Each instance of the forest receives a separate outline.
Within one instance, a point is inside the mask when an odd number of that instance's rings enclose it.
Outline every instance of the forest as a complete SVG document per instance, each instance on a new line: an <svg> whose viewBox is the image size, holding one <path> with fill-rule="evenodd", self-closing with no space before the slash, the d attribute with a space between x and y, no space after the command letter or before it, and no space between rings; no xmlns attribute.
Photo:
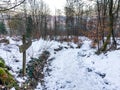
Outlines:
<svg viewBox="0 0 120 90"><path fill-rule="evenodd" d="M55 7L51 9L48 3L44 0L0 0L0 89L3 90L120 90L120 84L118 84L120 73L119 75L120 69L119 62L120 52L120 0L65 0L63 10Z"/></svg>

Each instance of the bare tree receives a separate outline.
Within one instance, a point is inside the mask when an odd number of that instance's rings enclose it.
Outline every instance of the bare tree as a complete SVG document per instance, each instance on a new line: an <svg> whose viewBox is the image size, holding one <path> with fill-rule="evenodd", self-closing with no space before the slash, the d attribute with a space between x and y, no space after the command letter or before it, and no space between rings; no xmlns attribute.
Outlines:
<svg viewBox="0 0 120 90"><path fill-rule="evenodd" d="M115 35L114 30L115 32L114 27L115 20L114 22L115 18L115 15L118 15L118 13L120 9L120 0L108 0L108 11L109 15L108 13L109 19L109 32L107 36L107 38L103 45L101 49L101 51L106 51L108 43L109 43L111 37L112 35L112 44L110 48L111 48L114 49L112 48L116 49L117 48L117 44L115 39Z"/></svg>
<svg viewBox="0 0 120 90"><path fill-rule="evenodd" d="M34 32L34 36L37 36L39 39L40 36L44 38L47 36L47 25L48 27L47 22L50 10L49 9L48 5L45 4L43 0L36 0L38 1L34 0L29 0L30 8L31 8L31 12L30 12L32 16L33 22Z"/></svg>
<svg viewBox="0 0 120 90"><path fill-rule="evenodd" d="M66 3L67 1L65 9L66 20L66 24L67 36L74 35L75 34L74 31L74 16L75 12L74 5L74 0L67 0Z"/></svg>

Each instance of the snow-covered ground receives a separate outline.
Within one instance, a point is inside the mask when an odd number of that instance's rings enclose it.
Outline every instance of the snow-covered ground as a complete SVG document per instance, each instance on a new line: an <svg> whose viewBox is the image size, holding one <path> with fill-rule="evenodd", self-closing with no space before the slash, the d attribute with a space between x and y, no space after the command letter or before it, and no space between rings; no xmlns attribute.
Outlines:
<svg viewBox="0 0 120 90"><path fill-rule="evenodd" d="M38 57L44 49L50 51L51 54L48 60L48 65L50 66L45 67L44 72L45 76L44 81L45 79L45 85L44 89L43 88L39 82L37 83L39 83L35 90L80 90L120 90L120 82L119 84L120 78L120 50L117 50L109 52L105 54L97 55L95 53L96 50L90 48L91 41L89 39L85 38L82 37L83 44L81 48L76 48L77 46L76 44L70 43L69 44L64 42L65 43L61 43L54 41L45 41L41 39L39 40L33 41L32 45L27 51L27 62L30 61L30 57ZM10 44L9 45L5 45L1 44L0 47L0 56L5 59L6 64L12 67L12 71L11 72L19 82L23 82L23 80L21 78L17 77L18 73L18 72L22 67L22 55L19 51L18 45L22 45L21 41L15 41L11 39L13 38L9 38L10 42ZM60 47L63 47L62 50L58 51L53 50ZM49 72L45 72L48 71L45 69L49 68ZM72 45L72 49L71 47Z"/></svg>

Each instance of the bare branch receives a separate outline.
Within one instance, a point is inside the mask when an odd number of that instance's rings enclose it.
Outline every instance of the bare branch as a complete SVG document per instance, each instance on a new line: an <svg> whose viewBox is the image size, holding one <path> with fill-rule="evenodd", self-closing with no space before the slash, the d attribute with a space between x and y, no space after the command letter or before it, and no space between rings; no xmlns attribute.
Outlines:
<svg viewBox="0 0 120 90"><path fill-rule="evenodd" d="M24 0L22 1L21 2L17 4L12 7L6 9L0 10L0 12L8 11L15 8L19 6L27 0Z"/></svg>

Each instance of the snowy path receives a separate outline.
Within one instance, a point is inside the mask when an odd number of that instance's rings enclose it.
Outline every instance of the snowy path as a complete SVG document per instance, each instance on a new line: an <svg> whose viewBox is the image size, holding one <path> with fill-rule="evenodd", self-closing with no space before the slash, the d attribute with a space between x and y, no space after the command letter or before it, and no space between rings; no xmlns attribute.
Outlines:
<svg viewBox="0 0 120 90"><path fill-rule="evenodd" d="M94 72L92 72L88 71L87 67L86 66L84 62L83 64L83 57L81 56L79 56L79 54L81 51L85 51L89 50L89 46L86 42L81 49L75 49L63 50L52 56L56 57L51 64L51 66L49 68L53 70L50 72L50 76L46 76L45 80L46 82L46 86L47 90L115 90L113 89L109 86L110 85L105 84L105 80L98 75Z"/></svg>

